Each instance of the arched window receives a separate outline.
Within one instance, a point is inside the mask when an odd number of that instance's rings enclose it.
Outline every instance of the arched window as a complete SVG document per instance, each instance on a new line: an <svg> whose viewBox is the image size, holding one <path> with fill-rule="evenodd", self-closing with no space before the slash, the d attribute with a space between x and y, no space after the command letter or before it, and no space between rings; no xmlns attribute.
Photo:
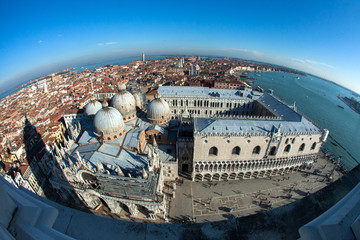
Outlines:
<svg viewBox="0 0 360 240"><path fill-rule="evenodd" d="M218 154L218 149L215 147L211 147L209 150L209 155L212 155L217 156Z"/></svg>
<svg viewBox="0 0 360 240"><path fill-rule="evenodd" d="M269 155L272 156L274 156L276 152L276 147L275 146L271 147L271 148L269 152Z"/></svg>
<svg viewBox="0 0 360 240"><path fill-rule="evenodd" d="M301 144L301 145L299 149L299 151L303 151L305 148L305 143Z"/></svg>
<svg viewBox="0 0 360 240"><path fill-rule="evenodd" d="M311 147L311 150L314 150L316 147L316 142L314 142Z"/></svg>
<svg viewBox="0 0 360 240"><path fill-rule="evenodd" d="M260 154L260 150L261 150L260 146L257 146L254 148L252 153L255 154Z"/></svg>
<svg viewBox="0 0 360 240"><path fill-rule="evenodd" d="M235 155L240 155L240 151L241 151L240 147L237 146L232 149L232 154Z"/></svg>
<svg viewBox="0 0 360 240"><path fill-rule="evenodd" d="M284 152L290 152L291 146L289 143L288 146L287 144L284 150Z"/></svg>

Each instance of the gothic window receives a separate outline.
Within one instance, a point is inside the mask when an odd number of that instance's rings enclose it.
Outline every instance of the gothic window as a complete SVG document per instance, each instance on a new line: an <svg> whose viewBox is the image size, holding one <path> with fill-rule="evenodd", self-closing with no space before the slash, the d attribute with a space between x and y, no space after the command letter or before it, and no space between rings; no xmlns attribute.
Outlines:
<svg viewBox="0 0 360 240"><path fill-rule="evenodd" d="M316 147L316 142L314 142L311 147L311 150L314 150Z"/></svg>
<svg viewBox="0 0 360 240"><path fill-rule="evenodd" d="M232 149L232 154L235 155L240 155L240 151L241 151L240 147L237 146Z"/></svg>
<svg viewBox="0 0 360 240"><path fill-rule="evenodd" d="M290 152L291 146L289 143L288 146L287 144L284 150L284 152Z"/></svg>
<svg viewBox="0 0 360 240"><path fill-rule="evenodd" d="M182 156L182 160L189 160L188 156L189 155L185 154Z"/></svg>
<svg viewBox="0 0 360 240"><path fill-rule="evenodd" d="M299 151L303 151L305 148L305 144L304 143L302 144L301 145L299 149Z"/></svg>
<svg viewBox="0 0 360 240"><path fill-rule="evenodd" d="M261 150L260 146L257 146L254 148L252 153L255 154L260 154L260 150Z"/></svg>
<svg viewBox="0 0 360 240"><path fill-rule="evenodd" d="M274 146L272 147L271 148L269 154L270 156L274 156L276 152L276 147Z"/></svg>
<svg viewBox="0 0 360 240"><path fill-rule="evenodd" d="M217 156L218 154L218 149L215 147L211 147L209 150L209 156Z"/></svg>

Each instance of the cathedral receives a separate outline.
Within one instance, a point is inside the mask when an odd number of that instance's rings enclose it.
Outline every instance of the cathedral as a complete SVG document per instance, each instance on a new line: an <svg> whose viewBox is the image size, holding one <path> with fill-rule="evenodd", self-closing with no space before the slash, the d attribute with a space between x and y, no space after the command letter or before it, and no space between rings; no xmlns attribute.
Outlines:
<svg viewBox="0 0 360 240"><path fill-rule="evenodd" d="M130 216L138 217L139 213L150 219L166 219L167 211L166 203L171 194L164 192L164 182L177 181L179 174L195 181L213 181L260 178L289 173L311 165L315 161L320 147L328 135L328 131L321 129L296 111L295 107L289 107L270 94L257 92L250 89L240 90L227 90L202 87L160 86L152 101L146 102L145 94L139 89L127 90L123 83L118 88L118 93L94 94L92 100L87 105L83 114L63 115L70 139L65 146L54 150L58 165L54 167L50 183L66 198L78 199L94 210L102 204L107 206L112 213L128 212Z"/></svg>

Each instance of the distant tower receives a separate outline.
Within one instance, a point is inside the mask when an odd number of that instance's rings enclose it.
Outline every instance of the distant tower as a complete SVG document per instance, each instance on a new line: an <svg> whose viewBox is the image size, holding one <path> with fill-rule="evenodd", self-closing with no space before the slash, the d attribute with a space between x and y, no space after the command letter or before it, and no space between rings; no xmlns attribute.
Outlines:
<svg viewBox="0 0 360 240"><path fill-rule="evenodd" d="M145 55L143 51L142 54L142 61L145 62Z"/></svg>
<svg viewBox="0 0 360 240"><path fill-rule="evenodd" d="M48 91L47 87L47 83L45 79L44 86L44 93L47 93Z"/></svg>
<svg viewBox="0 0 360 240"><path fill-rule="evenodd" d="M94 93L93 86L93 79L91 79L91 89L92 93Z"/></svg>

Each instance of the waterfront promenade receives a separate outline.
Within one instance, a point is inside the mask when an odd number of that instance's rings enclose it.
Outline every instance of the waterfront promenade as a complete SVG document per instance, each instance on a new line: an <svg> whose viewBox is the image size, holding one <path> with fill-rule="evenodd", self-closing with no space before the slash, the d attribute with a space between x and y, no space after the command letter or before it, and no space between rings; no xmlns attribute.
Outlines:
<svg viewBox="0 0 360 240"><path fill-rule="evenodd" d="M326 175L334 168L334 164L327 160L322 153L319 153L319 158L312 168L303 170L286 175L262 179L238 180L234 181L192 182L184 178L183 184L177 184L175 192L175 198L171 198L169 216L171 222L181 222L183 223L192 221L199 222L218 221L236 217L240 217L254 214L287 204L302 198L317 191L330 183ZM339 171L334 171L332 182L343 175Z"/></svg>

